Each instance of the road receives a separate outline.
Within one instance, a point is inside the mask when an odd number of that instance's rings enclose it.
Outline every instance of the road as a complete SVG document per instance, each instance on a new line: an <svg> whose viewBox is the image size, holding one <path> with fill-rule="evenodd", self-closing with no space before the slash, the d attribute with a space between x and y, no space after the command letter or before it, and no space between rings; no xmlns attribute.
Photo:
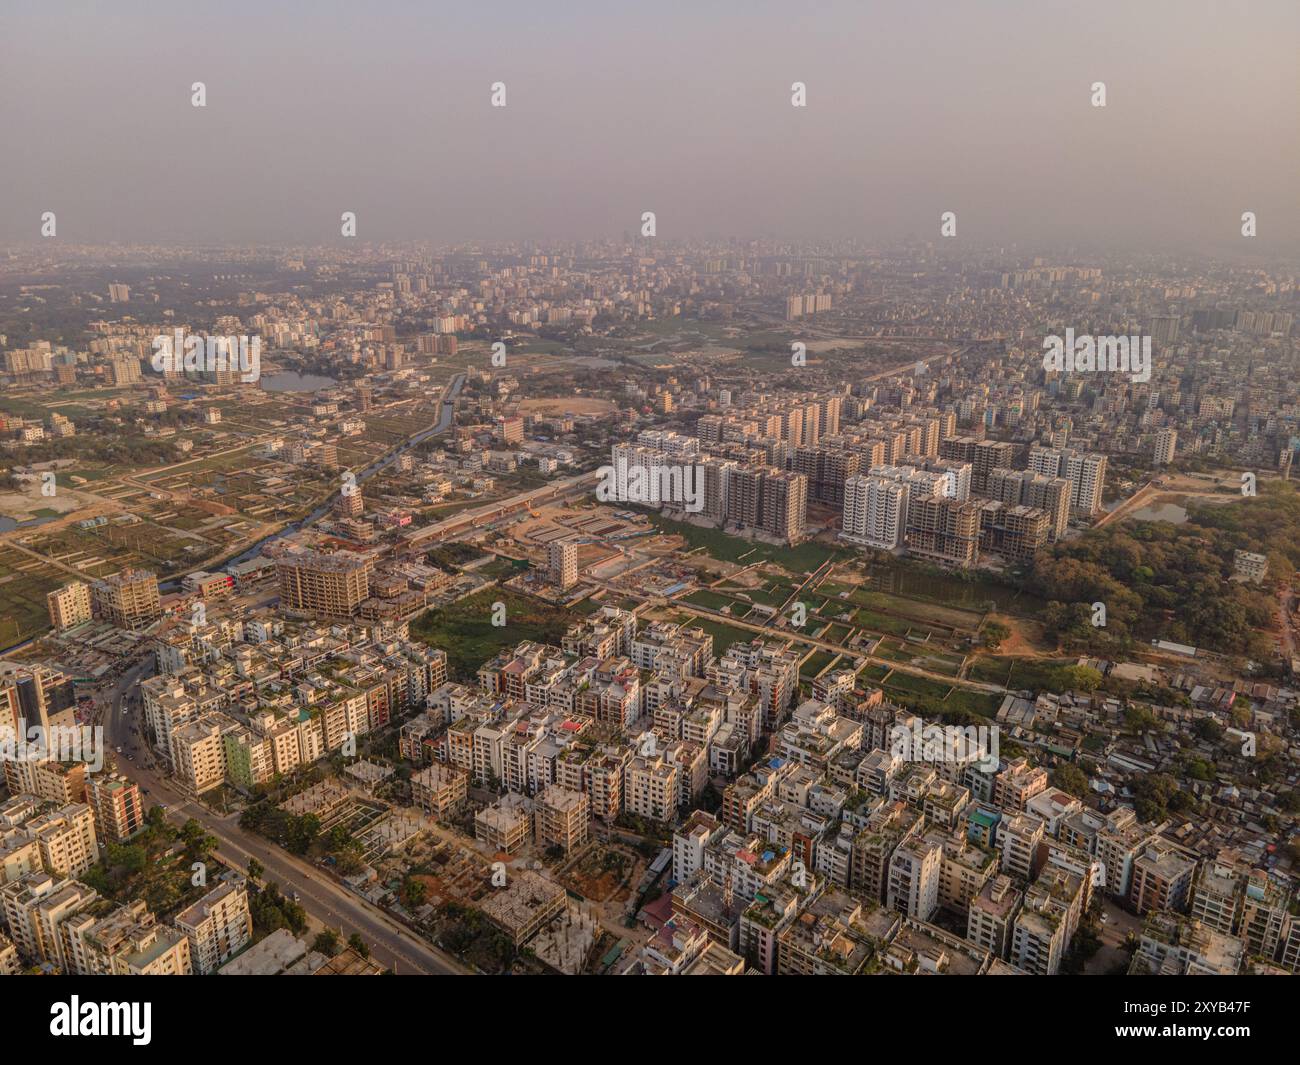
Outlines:
<svg viewBox="0 0 1300 1065"><path fill-rule="evenodd" d="M467 526L478 528L490 525L508 515L540 502L553 502L579 490L584 485L596 482L600 479L600 471L589 471L560 480L473 508L465 510L441 521L406 533L400 542L403 547L417 546L432 540L440 540Z"/></svg>
<svg viewBox="0 0 1300 1065"><path fill-rule="evenodd" d="M756 624L713 609L691 603L682 598L664 599L667 607L693 616L704 617L724 623L729 626L779 640L787 640L843 655L894 670L902 674L918 677L953 687L986 692L992 694L1006 694L1007 689L1002 686L936 672L911 664L883 658L844 645L805 634L790 628L778 628L771 624ZM635 600L642 604L652 604L663 596L652 595L608 581L585 577L583 582Z"/></svg>
<svg viewBox="0 0 1300 1065"><path fill-rule="evenodd" d="M356 473L356 483L361 484L394 462L409 449L425 440L442 433L450 426L454 415L454 405L467 376L462 373L454 376L444 389L439 417L435 425L410 436L405 442L395 447L362 471ZM248 561L258 555L265 544L311 526L330 511L333 502L332 498L323 503L301 520L287 525L277 532L258 540L223 563L228 566Z"/></svg>
<svg viewBox="0 0 1300 1065"><path fill-rule="evenodd" d="M1100 528L1126 517L1153 499L1161 490L1156 487L1153 482L1147 482L1138 489L1132 496L1125 500L1112 510L1093 523L1093 528Z"/></svg>
<svg viewBox="0 0 1300 1065"><path fill-rule="evenodd" d="M217 856L243 871L253 857L265 868L267 878L277 881L286 894L297 892L303 909L319 923L339 931L344 939L355 930L369 944L373 960L401 974L467 975L468 971L455 960L410 931L382 910L336 883L326 874L238 824L238 815L219 815L182 793L155 767L144 739L135 689L141 679L153 670L147 658L125 672L114 687L103 717L105 747L114 752L120 745L123 755L114 757L118 770L148 791L144 805L166 804L168 818L179 824L192 817L219 841Z"/></svg>

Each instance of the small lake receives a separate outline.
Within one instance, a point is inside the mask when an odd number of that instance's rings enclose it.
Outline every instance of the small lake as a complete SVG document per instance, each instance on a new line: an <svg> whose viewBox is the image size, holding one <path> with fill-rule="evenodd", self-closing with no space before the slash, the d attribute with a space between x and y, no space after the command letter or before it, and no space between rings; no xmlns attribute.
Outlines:
<svg viewBox="0 0 1300 1065"><path fill-rule="evenodd" d="M1129 515L1129 519L1145 521L1166 521L1175 524L1184 524L1187 520L1187 512L1186 508L1176 503L1166 502L1140 508L1134 511Z"/></svg>
<svg viewBox="0 0 1300 1065"><path fill-rule="evenodd" d="M0 515L0 533L13 531L17 529L25 529L37 527L53 520L60 515L54 514L48 514L40 517L32 518L20 522L11 516L5 515Z"/></svg>
<svg viewBox="0 0 1300 1065"><path fill-rule="evenodd" d="M305 374L294 371L284 371L260 378L261 387L267 391L280 393L315 392L336 387L338 383L335 379L323 375Z"/></svg>

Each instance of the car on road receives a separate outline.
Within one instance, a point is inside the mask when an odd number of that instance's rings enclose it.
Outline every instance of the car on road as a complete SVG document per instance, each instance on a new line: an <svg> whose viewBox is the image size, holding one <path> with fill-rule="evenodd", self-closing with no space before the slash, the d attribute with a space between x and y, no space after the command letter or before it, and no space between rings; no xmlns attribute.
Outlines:
<svg viewBox="0 0 1300 1065"><path fill-rule="evenodd" d="M115 749L116 753L121 754L122 752L122 747L118 745Z"/></svg>

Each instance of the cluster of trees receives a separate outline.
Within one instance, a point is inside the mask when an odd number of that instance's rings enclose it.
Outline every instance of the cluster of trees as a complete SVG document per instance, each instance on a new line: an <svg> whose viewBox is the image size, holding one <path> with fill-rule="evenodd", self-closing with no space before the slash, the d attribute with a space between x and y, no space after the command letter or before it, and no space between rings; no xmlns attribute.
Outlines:
<svg viewBox="0 0 1300 1065"><path fill-rule="evenodd" d="M343 825L336 825L322 838L323 848L335 858L337 872L344 876L350 876L360 872L364 867L363 851L360 843L355 840Z"/></svg>
<svg viewBox="0 0 1300 1065"><path fill-rule="evenodd" d="M454 541L438 545L426 553L426 562L447 572L459 573L463 564L481 556L483 551L472 545Z"/></svg>
<svg viewBox="0 0 1300 1065"><path fill-rule="evenodd" d="M506 972L514 961L517 953L513 943L477 909L454 903L446 903L439 910L439 945L486 973L499 974Z"/></svg>
<svg viewBox="0 0 1300 1065"><path fill-rule="evenodd" d="M1002 642L1011 635L1011 629L1005 624L996 620L989 620L984 625L980 634L984 647L992 651L997 651L1000 647Z"/></svg>
<svg viewBox="0 0 1300 1065"><path fill-rule="evenodd" d="M1268 659L1272 643L1262 630L1270 625L1277 604L1263 589L1232 580L1235 550L1259 551L1270 558L1270 579L1289 580L1295 566L1291 556L1300 553L1300 496L1287 484L1236 505L1205 506L1189 512L1189 521L1180 527L1166 522L1128 522L1094 531L1040 554L1028 579L1031 591L1049 601L1042 618L1047 631L1066 647L1102 655L1122 652L1136 643L1163 638L1224 653ZM1104 618L1094 604L1104 606Z"/></svg>
<svg viewBox="0 0 1300 1065"><path fill-rule="evenodd" d="M337 956L345 948L338 933L332 929L328 928L317 934L312 945L312 949L329 957ZM348 939L345 944L365 959L370 956L370 949L358 932L353 932Z"/></svg>
<svg viewBox="0 0 1300 1065"><path fill-rule="evenodd" d="M192 900L197 888L192 881L192 865L197 862L207 862L218 841L197 821L190 818L179 830L167 821L161 807L153 806L146 815L144 830L127 843L106 843L99 862L79 878L105 897L117 899L143 898L155 913L166 913ZM180 855L167 853L178 843L184 848Z"/></svg>
<svg viewBox="0 0 1300 1065"><path fill-rule="evenodd" d="M180 454L172 440L153 439L131 431L124 431L122 425L114 420L94 419L87 423L78 425L79 435L41 442L30 446L23 451L24 461L34 464L59 459L78 459L106 464L142 468L165 465L179 461Z"/></svg>
<svg viewBox="0 0 1300 1065"><path fill-rule="evenodd" d="M240 816L240 825L272 840L299 856L307 852L320 834L321 826L319 818L311 814L300 816L290 814L274 806L264 803L248 807Z"/></svg>
<svg viewBox="0 0 1300 1065"><path fill-rule="evenodd" d="M1195 798L1172 776L1165 773L1135 774L1128 784L1134 796L1134 805L1138 818L1144 822L1161 822L1170 814L1190 813L1196 806Z"/></svg>
<svg viewBox="0 0 1300 1065"><path fill-rule="evenodd" d="M275 883L260 884L250 882L249 906L255 932L260 938L284 927L299 937L307 929L307 917L303 907L284 895Z"/></svg>

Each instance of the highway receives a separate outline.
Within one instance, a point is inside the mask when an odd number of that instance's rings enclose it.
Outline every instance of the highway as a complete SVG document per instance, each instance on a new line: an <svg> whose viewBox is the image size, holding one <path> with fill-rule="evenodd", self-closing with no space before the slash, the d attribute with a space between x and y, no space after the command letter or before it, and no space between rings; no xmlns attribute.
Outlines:
<svg viewBox="0 0 1300 1065"><path fill-rule="evenodd" d="M432 540L440 540L466 527L485 527L514 512L527 508L530 504L554 502L578 491L583 485L596 483L600 476L599 471L589 471L505 498L486 503L479 507L462 511L439 522L406 533L400 542L401 547L415 547Z"/></svg>
<svg viewBox="0 0 1300 1065"><path fill-rule="evenodd" d="M401 975L421 974L464 975L470 971L375 906L347 890L329 876L269 841L238 826L238 814L219 815L181 792L156 768L144 738L139 698L135 691L140 680L152 672L152 663L147 659L128 669L119 679L103 712L104 743L110 753L120 746L123 754L111 754L117 770L140 785L145 806L165 804L167 817L178 825L192 817L219 841L217 856L246 872L250 858L256 858L266 870L265 878L277 882L287 896L297 892L299 905L319 923L337 930L343 939L357 931L368 944L373 960Z"/></svg>

